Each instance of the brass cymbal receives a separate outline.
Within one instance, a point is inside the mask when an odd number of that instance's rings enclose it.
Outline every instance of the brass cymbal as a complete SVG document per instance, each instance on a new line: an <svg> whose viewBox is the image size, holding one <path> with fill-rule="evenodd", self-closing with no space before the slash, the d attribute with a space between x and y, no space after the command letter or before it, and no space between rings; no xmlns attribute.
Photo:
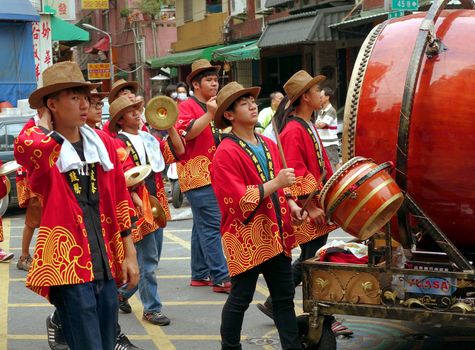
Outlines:
<svg viewBox="0 0 475 350"><path fill-rule="evenodd" d="M166 219L166 214L163 208L156 197L152 195L149 196L152 212L152 214L157 221L160 227L164 227L166 225L167 217Z"/></svg>
<svg viewBox="0 0 475 350"><path fill-rule="evenodd" d="M13 161L11 161L7 162L0 166L0 176L3 175L7 175L14 172L21 167L14 159Z"/></svg>
<svg viewBox="0 0 475 350"><path fill-rule="evenodd" d="M136 166L124 172L127 187L131 187L136 185L145 180L150 174L152 170L151 166L149 165L139 165L141 166Z"/></svg>
<svg viewBox="0 0 475 350"><path fill-rule="evenodd" d="M154 128L158 130L164 130L168 129L174 125L177 119L178 115L178 109L175 101L171 98L167 96L156 96L149 101L145 109L145 116L148 123Z"/></svg>

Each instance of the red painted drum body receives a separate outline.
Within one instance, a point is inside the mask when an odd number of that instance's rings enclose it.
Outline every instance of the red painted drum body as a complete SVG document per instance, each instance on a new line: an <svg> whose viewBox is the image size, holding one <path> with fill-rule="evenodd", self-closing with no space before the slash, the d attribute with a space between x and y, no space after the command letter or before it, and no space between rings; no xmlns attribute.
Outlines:
<svg viewBox="0 0 475 350"><path fill-rule="evenodd" d="M475 246L475 47L475 10L448 10L442 12L436 23L435 30L436 35L448 49L430 60L424 55L416 88L409 129L407 163L407 190L426 213L459 248L473 250ZM396 163L396 155L400 113L406 75L418 32L425 12L388 21L374 28L363 45L354 68L345 107L345 122L342 151L344 162L355 156L369 157L378 163L389 161Z"/></svg>
<svg viewBox="0 0 475 350"><path fill-rule="evenodd" d="M337 224L348 233L362 240L366 240L383 227L394 215L402 204L404 198L399 187L387 171L392 168L392 163L384 163L379 166L369 159L362 157L355 157L338 169L327 182L321 191L320 204L329 219Z"/></svg>

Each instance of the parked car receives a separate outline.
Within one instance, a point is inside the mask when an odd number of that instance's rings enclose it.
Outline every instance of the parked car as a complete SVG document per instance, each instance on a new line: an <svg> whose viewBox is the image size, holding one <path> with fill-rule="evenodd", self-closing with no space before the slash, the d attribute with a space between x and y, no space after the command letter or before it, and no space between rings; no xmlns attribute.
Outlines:
<svg viewBox="0 0 475 350"><path fill-rule="evenodd" d="M0 160L4 163L14 160L13 151L14 145L14 141L22 129L24 125L31 117L7 116L2 116L0 119ZM8 176L11 183L11 190L9 196L9 207L14 207L18 205L18 201L16 187L16 171Z"/></svg>

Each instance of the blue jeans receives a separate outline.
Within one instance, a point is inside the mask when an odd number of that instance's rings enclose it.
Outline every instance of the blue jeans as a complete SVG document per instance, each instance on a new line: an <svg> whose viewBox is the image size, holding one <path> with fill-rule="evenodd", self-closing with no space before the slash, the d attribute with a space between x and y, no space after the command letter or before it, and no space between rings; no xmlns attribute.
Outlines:
<svg viewBox="0 0 475 350"><path fill-rule="evenodd" d="M162 306L158 291L158 284L155 272L158 266L162 249L163 239L163 228L160 228L155 231L146 235L143 239L135 243L135 245L140 273L140 279L137 287L127 291L126 284L119 289L119 293L125 298L130 298L138 289L140 293L140 297L143 305L144 312L161 312Z"/></svg>
<svg viewBox="0 0 475 350"><path fill-rule="evenodd" d="M211 185L187 191L185 194L191 206L193 217L193 223L191 239L191 276L193 280L203 279L210 276L214 284L220 283L229 276L226 260L224 256L221 240L220 227L221 216L215 194Z"/></svg>
<svg viewBox="0 0 475 350"><path fill-rule="evenodd" d="M117 290L115 280L100 280L81 284L55 286L50 288L50 300L55 307L59 316L66 341L71 350L113 350L115 346L117 334L118 311Z"/></svg>

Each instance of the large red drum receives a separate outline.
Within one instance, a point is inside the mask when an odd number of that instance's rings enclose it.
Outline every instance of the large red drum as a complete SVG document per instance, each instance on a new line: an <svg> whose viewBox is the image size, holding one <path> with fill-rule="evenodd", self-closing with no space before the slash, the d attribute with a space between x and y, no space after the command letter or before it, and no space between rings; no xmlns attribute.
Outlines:
<svg viewBox="0 0 475 350"><path fill-rule="evenodd" d="M435 30L436 35L448 49L430 60L424 54L416 88L409 128L407 160L407 190L426 213L460 249L473 251L475 247L475 47L475 10L448 10L442 12L436 23ZM417 35L425 12L388 21L374 28L361 49L353 71L345 107L345 123L342 149L344 162L355 156L371 158L377 163L388 161L396 162L400 113L406 76Z"/></svg>

